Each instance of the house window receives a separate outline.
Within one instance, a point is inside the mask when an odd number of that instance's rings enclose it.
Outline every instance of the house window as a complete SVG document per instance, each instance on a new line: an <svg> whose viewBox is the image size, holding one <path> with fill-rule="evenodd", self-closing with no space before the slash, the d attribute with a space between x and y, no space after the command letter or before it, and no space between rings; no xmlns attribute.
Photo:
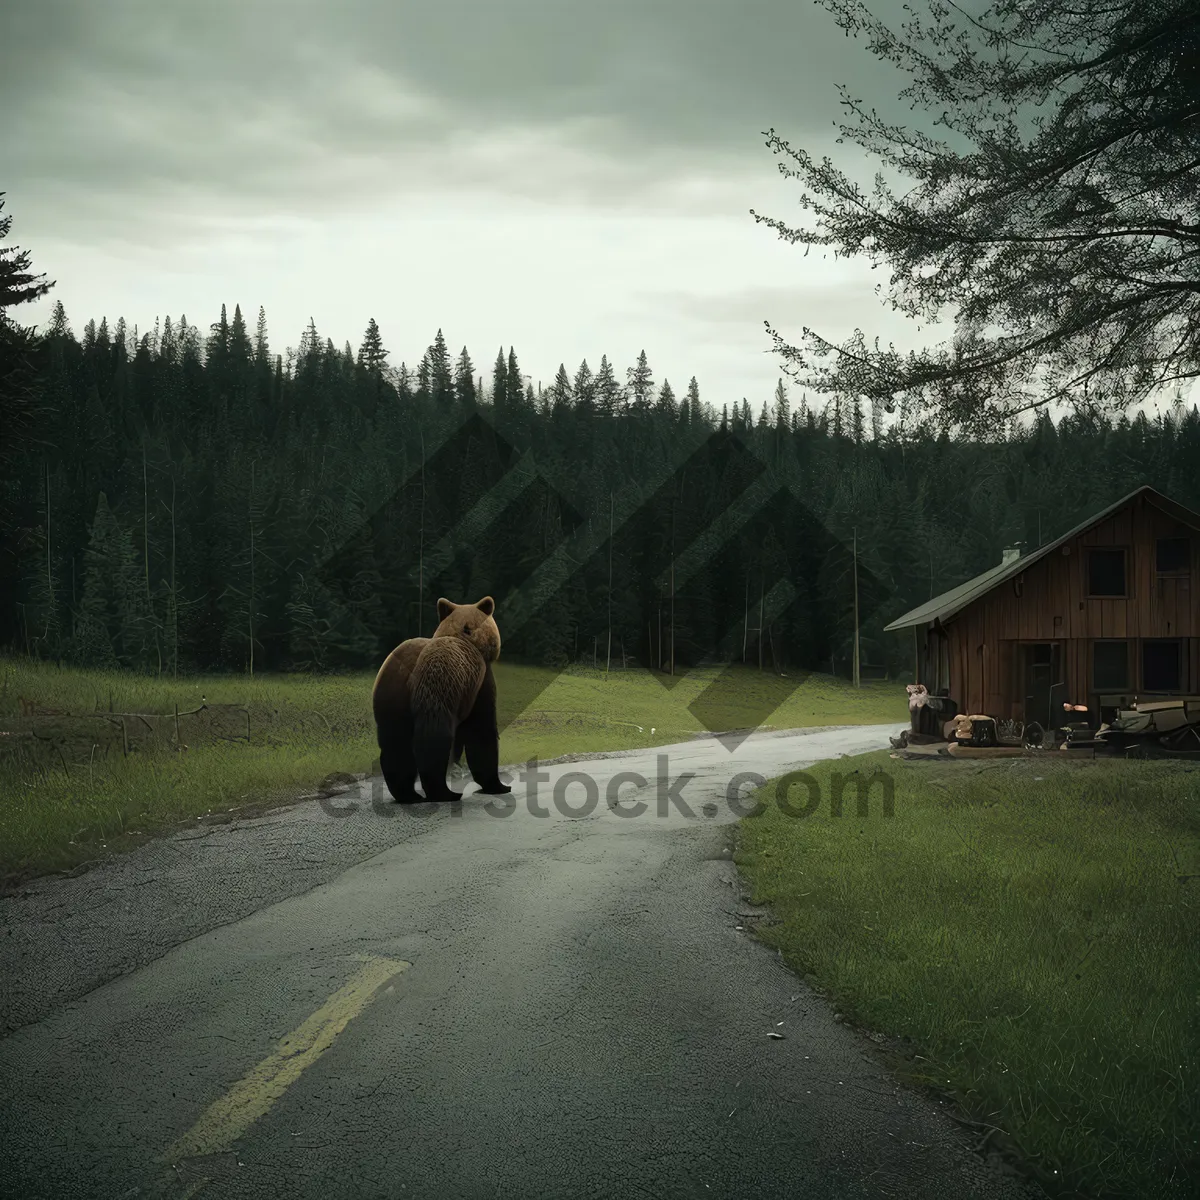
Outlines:
<svg viewBox="0 0 1200 1200"><path fill-rule="evenodd" d="M1126 597L1125 549L1091 549L1089 553L1088 566L1088 595L1096 597Z"/></svg>
<svg viewBox="0 0 1200 1200"><path fill-rule="evenodd" d="M1156 545L1156 571L1160 574L1187 574L1190 566L1190 541L1187 537L1158 538Z"/></svg>
<svg viewBox="0 0 1200 1200"><path fill-rule="evenodd" d="M1182 643L1178 640L1155 640L1142 642L1142 687L1148 691L1176 692L1182 690Z"/></svg>
<svg viewBox="0 0 1200 1200"><path fill-rule="evenodd" d="M1128 689L1129 682L1128 641L1095 641L1093 645L1093 689L1099 691L1118 691Z"/></svg>

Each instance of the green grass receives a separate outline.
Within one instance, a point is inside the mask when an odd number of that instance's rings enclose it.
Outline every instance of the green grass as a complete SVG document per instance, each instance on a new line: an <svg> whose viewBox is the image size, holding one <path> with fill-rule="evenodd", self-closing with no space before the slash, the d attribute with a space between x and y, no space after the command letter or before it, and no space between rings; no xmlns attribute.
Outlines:
<svg viewBox="0 0 1200 1200"><path fill-rule="evenodd" d="M74 868L186 821L235 809L286 803L313 793L320 781L333 772L371 771L377 759L369 699L374 672L332 677L292 675L168 679L72 669L24 659L0 659L0 882L9 887L30 876ZM687 708L719 674L710 668L675 680L634 670L605 673L579 667L560 672L501 661L496 670L501 709L501 761L507 765L574 754L667 744L708 728L781 727L907 720L902 685L871 683L856 691L843 682L822 676L787 680L743 669L715 688L702 721ZM23 700L70 715L24 716ZM178 740L187 750L176 750L175 709L180 711Z"/></svg>
<svg viewBox="0 0 1200 1200"><path fill-rule="evenodd" d="M1095 1196L1192 1197L1200 1179L1200 956L1197 951L1200 874L1200 769L1178 762L1016 760L964 763L897 761L880 752L812 768L822 787L822 807L804 819L788 818L777 805L772 783L760 795L767 807L740 824L735 860L777 923L760 926L757 935L816 983L855 1023L912 1045L901 1073L957 1098L971 1117L993 1128L1057 1190ZM894 780L894 816L884 817L877 787L867 817L859 817L853 788L838 819L829 813L829 774L857 769L868 774L881 767Z"/></svg>

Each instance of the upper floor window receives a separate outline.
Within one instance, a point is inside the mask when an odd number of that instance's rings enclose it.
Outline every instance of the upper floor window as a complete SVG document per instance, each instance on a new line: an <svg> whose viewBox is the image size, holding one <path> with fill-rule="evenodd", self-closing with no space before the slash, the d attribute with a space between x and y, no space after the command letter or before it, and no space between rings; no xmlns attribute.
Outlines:
<svg viewBox="0 0 1200 1200"><path fill-rule="evenodd" d="M1185 537L1158 538L1156 545L1156 571L1160 574L1186 574L1190 568L1190 539Z"/></svg>
<svg viewBox="0 0 1200 1200"><path fill-rule="evenodd" d="M1123 597L1127 596L1126 583L1126 553L1125 549L1091 548L1088 554L1088 595L1096 597Z"/></svg>

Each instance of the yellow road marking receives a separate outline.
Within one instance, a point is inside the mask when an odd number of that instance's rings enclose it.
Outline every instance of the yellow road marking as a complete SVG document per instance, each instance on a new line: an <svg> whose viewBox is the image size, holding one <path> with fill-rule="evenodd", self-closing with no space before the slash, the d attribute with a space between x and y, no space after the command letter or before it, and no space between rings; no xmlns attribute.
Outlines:
<svg viewBox="0 0 1200 1200"><path fill-rule="evenodd" d="M346 1025L365 1008L380 985L412 965L407 962L370 957L359 971L297 1029L283 1038L278 1049L206 1110L191 1130L164 1152L167 1161L225 1151L271 1108L303 1071L326 1051Z"/></svg>

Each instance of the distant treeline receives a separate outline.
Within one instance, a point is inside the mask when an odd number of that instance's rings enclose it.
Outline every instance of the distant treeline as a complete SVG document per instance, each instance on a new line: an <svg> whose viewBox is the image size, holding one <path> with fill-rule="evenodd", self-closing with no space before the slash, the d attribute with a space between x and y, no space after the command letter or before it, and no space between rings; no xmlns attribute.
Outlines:
<svg viewBox="0 0 1200 1200"><path fill-rule="evenodd" d="M297 351L271 354L263 311L252 334L238 308L202 334L183 317L146 334L89 320L80 341L59 304L34 361L44 443L0 483L8 519L0 565L0 646L65 662L157 672L373 668L398 640L432 631L438 595L462 602L494 594L506 655L557 665L579 660L647 665L733 659L851 673L856 583L863 667L899 672L911 663L911 637L881 631L900 612L999 562L1003 546L1020 541L1028 552L1145 481L1200 510L1200 412L1178 405L1156 420L1074 417L997 430L988 441L951 439L923 421L885 429L880 411L834 397L818 411L790 398L782 380L770 402L713 405L701 400L695 378L681 392L655 380L644 352L620 382L607 356L534 391L512 351L498 353L486 388L465 348L452 359L440 330L415 371L391 367L373 320L357 352L320 337L311 322Z"/></svg>

